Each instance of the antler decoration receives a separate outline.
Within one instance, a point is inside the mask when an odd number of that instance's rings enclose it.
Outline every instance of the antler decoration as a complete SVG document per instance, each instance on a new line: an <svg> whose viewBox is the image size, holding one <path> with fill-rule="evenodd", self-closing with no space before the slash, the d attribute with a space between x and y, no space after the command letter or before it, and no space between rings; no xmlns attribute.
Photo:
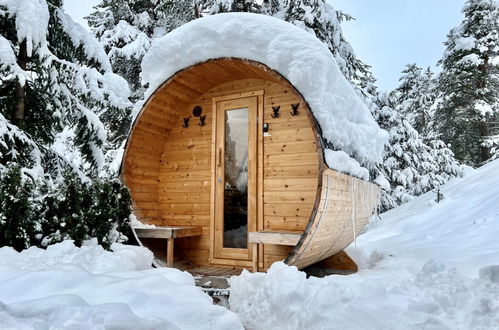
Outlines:
<svg viewBox="0 0 499 330"><path fill-rule="evenodd" d="M279 116L280 106L272 106L273 114L271 114L271 117L274 118L278 118Z"/></svg>
<svg viewBox="0 0 499 330"><path fill-rule="evenodd" d="M199 126L203 126L205 125L206 115L200 115L200 121Z"/></svg>
<svg viewBox="0 0 499 330"><path fill-rule="evenodd" d="M295 116L299 114L299 109L300 103L296 103L298 104L291 104L292 112L289 113L293 116Z"/></svg>

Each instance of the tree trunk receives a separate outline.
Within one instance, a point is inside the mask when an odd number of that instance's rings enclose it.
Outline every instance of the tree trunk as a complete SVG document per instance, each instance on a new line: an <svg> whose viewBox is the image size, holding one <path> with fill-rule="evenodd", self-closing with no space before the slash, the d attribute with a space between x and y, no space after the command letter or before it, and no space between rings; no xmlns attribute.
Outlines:
<svg viewBox="0 0 499 330"><path fill-rule="evenodd" d="M25 116L26 92L26 81L24 85L22 85L18 81L16 95L17 93L17 99L15 113L15 118L18 120L24 120ZM23 40L20 45L18 58L17 63L22 70L26 70L28 60L26 40Z"/></svg>
<svg viewBox="0 0 499 330"><path fill-rule="evenodd" d="M480 124L479 130L482 142L489 136L489 130L488 123L483 121ZM481 148L481 161L482 163L486 161L491 157L490 148L482 145Z"/></svg>

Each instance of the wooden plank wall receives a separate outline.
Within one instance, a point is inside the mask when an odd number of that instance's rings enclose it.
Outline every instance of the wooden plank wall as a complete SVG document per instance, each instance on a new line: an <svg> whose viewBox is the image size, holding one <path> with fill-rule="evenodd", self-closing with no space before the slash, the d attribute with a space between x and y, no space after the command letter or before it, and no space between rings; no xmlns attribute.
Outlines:
<svg viewBox="0 0 499 330"><path fill-rule="evenodd" d="M178 109L178 105L166 104L159 109L152 109L162 103L158 100L155 100L154 104L148 104L152 111L146 111L135 124L134 133L128 144L126 154L124 158L122 177L126 185L131 191L134 211L141 221L148 223L153 223L160 215L158 204L158 175L161 156L163 152L163 144L168 138L168 132L173 120L172 115Z"/></svg>
<svg viewBox="0 0 499 330"><path fill-rule="evenodd" d="M301 104L300 115L290 116L291 104L298 103L299 97L289 88L273 82L256 79L243 79L217 86L204 94L180 111L169 134L162 153L158 187L160 212L159 225L190 225L203 227L203 233L201 237L178 239L176 245L183 256L200 265L208 265L210 242L210 182L212 119L211 101L213 97L259 90L264 90L264 121L269 124L269 136L264 137L264 213L263 226L265 230L302 232L309 221L316 198L318 179L319 158L311 120L305 104ZM265 245L264 250L264 268L268 267L273 261L286 259L292 247ZM200 127L198 118L191 118L189 128L182 128L182 118L192 115L192 108L197 105L203 106L203 115L207 115L205 126ZM281 105L281 117L271 118L273 105Z"/></svg>
<svg viewBox="0 0 499 330"><path fill-rule="evenodd" d="M302 268L329 257L344 249L364 230L370 218L374 213L379 201L380 187L374 184L328 169L323 174L322 191L321 198L315 218L297 246L287 261L289 265L293 265Z"/></svg>

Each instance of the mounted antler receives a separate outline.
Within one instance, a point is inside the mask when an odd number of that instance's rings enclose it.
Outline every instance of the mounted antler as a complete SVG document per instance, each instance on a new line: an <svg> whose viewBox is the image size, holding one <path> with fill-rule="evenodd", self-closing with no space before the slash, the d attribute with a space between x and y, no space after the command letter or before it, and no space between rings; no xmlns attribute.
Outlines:
<svg viewBox="0 0 499 330"><path fill-rule="evenodd" d="M274 118L278 118L279 116L280 106L272 106L273 114L271 114L271 117Z"/></svg>
<svg viewBox="0 0 499 330"><path fill-rule="evenodd" d="M203 126L205 125L206 115L200 115L200 121L199 126Z"/></svg>

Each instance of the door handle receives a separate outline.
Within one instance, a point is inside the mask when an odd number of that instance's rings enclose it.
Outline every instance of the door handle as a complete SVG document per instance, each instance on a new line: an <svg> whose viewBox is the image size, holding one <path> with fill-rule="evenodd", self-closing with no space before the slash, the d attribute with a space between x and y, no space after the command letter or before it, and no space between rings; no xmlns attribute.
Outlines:
<svg viewBox="0 0 499 330"><path fill-rule="evenodd" d="M222 183L223 181L224 180L220 177L217 179L218 183Z"/></svg>
<svg viewBox="0 0 499 330"><path fill-rule="evenodd" d="M222 150L223 149L219 148L217 154L217 167L220 167L221 166L222 156Z"/></svg>

